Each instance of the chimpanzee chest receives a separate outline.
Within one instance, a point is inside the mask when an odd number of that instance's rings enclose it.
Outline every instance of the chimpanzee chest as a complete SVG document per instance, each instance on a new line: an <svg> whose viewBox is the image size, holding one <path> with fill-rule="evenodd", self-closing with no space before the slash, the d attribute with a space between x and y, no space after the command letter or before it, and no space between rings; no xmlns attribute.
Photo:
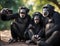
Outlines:
<svg viewBox="0 0 60 46"><path fill-rule="evenodd" d="M45 27L47 27L45 29L46 31L54 27L54 23L53 19L47 19L47 22Z"/></svg>
<svg viewBox="0 0 60 46"><path fill-rule="evenodd" d="M28 19L27 18L23 19L18 18L16 21L19 29L21 30L19 31L24 31L28 23Z"/></svg>

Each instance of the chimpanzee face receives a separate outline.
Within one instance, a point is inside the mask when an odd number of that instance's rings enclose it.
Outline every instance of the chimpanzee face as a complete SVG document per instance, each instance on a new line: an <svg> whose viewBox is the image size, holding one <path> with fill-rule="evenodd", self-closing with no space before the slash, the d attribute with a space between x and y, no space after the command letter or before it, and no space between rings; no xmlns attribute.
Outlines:
<svg viewBox="0 0 60 46"><path fill-rule="evenodd" d="M43 12L42 10L43 14L43 16L46 17L49 15L49 9L47 8L43 8Z"/></svg>
<svg viewBox="0 0 60 46"><path fill-rule="evenodd" d="M34 23L37 24L41 21L40 20L39 16L35 16L34 19Z"/></svg>
<svg viewBox="0 0 60 46"><path fill-rule="evenodd" d="M26 14L26 11L23 9L21 9L20 12L20 14L19 14L21 18L25 18Z"/></svg>

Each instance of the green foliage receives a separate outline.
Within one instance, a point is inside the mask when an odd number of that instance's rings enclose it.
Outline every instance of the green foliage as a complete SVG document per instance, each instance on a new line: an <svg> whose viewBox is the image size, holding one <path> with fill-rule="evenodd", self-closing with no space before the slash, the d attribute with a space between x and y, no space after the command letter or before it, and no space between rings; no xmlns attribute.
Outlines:
<svg viewBox="0 0 60 46"><path fill-rule="evenodd" d="M0 30L3 30L10 29L11 21L1 21L0 19Z"/></svg>

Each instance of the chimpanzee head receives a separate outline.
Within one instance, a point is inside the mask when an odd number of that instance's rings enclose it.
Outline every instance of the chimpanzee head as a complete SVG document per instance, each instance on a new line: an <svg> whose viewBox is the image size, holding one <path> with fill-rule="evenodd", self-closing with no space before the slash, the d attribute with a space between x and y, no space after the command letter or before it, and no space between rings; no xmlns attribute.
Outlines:
<svg viewBox="0 0 60 46"><path fill-rule="evenodd" d="M7 8L3 8L1 11L1 13L6 14L12 14L14 12L12 10Z"/></svg>
<svg viewBox="0 0 60 46"><path fill-rule="evenodd" d="M29 10L28 8L23 6L24 7L20 7L18 11L21 18L26 18L24 17L28 14Z"/></svg>
<svg viewBox="0 0 60 46"><path fill-rule="evenodd" d="M45 17L46 17L50 15L52 12L53 14L54 8L55 7L49 4L46 4L43 8L42 10L44 18Z"/></svg>
<svg viewBox="0 0 60 46"><path fill-rule="evenodd" d="M37 24L41 22L42 20L42 14L39 12L35 12L33 15L33 20L35 24Z"/></svg>

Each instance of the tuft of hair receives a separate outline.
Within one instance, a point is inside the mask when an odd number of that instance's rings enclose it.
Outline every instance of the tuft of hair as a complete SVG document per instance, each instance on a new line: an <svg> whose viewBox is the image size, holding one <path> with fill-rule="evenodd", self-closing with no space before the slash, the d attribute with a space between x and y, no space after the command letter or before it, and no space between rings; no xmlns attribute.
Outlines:
<svg viewBox="0 0 60 46"><path fill-rule="evenodd" d="M23 6L21 7L19 7L18 12L20 13L21 8L22 9L26 10L26 14L27 12L28 14L29 10L27 7Z"/></svg>

